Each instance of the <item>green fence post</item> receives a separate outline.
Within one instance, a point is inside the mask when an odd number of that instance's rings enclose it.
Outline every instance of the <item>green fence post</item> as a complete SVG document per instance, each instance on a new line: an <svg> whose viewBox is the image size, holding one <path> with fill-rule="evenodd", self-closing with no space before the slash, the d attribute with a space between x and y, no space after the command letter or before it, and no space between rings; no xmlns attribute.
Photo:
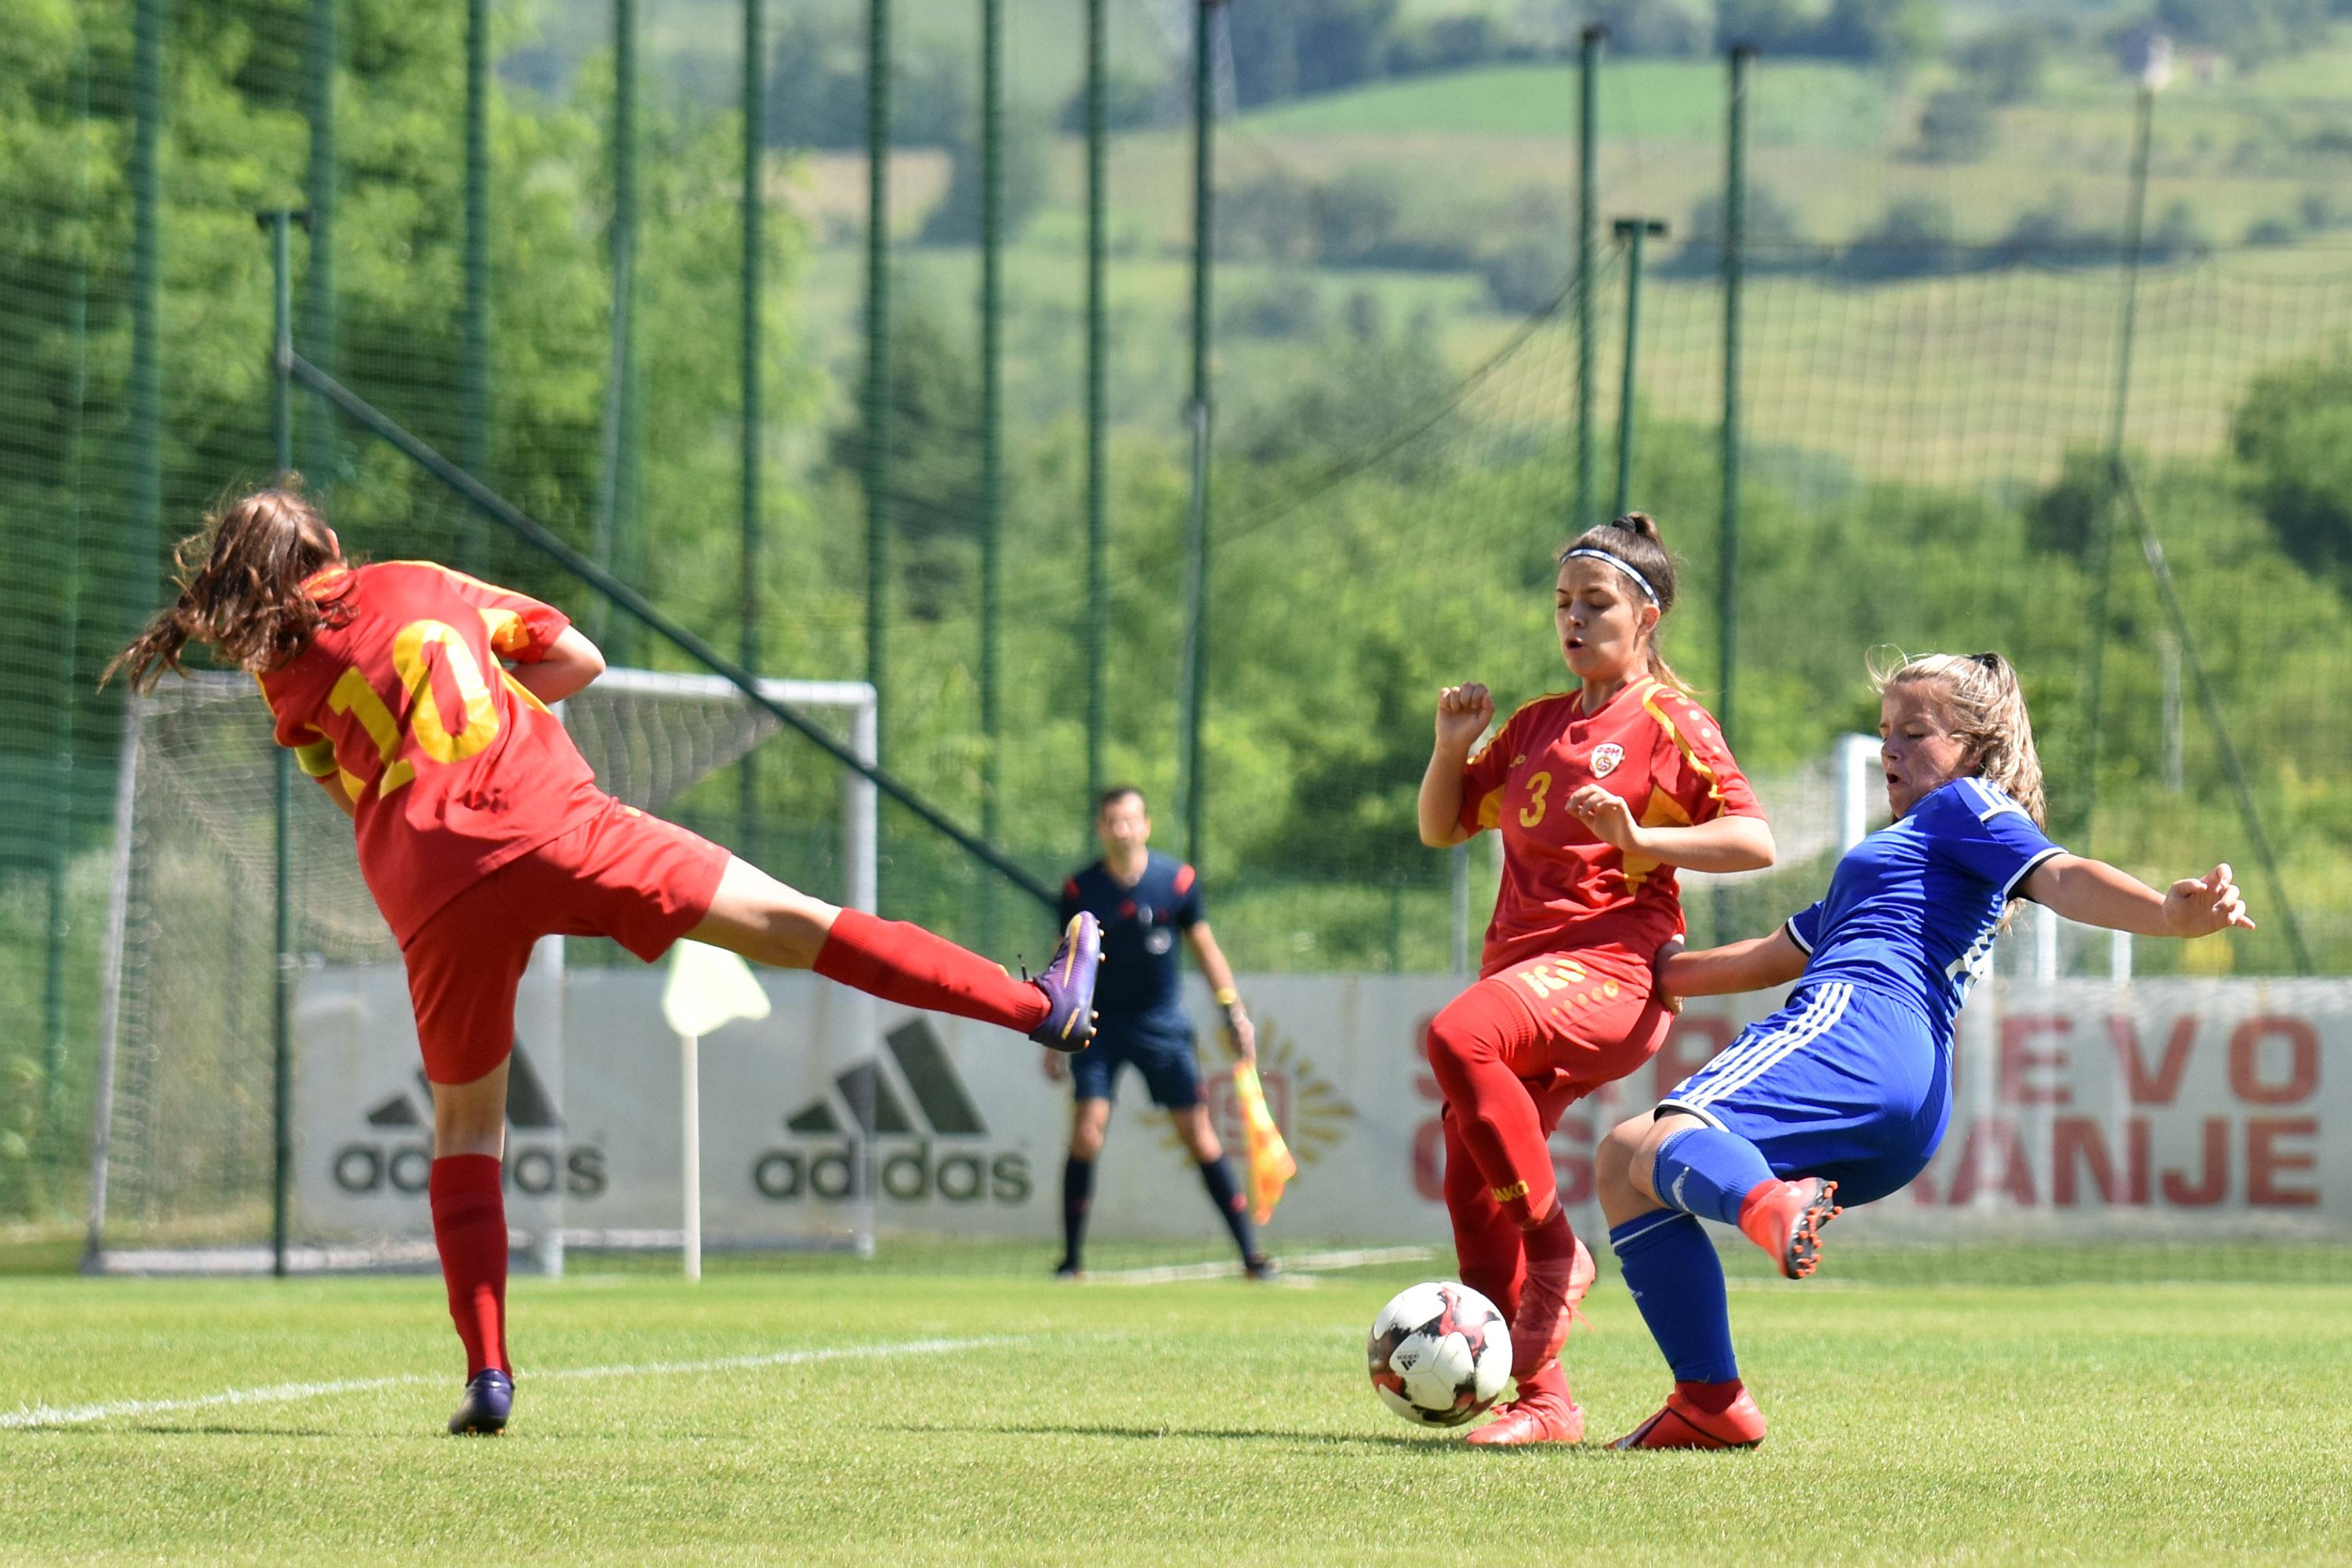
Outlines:
<svg viewBox="0 0 2352 1568"><path fill-rule="evenodd" d="M740 532L739 571L739 664L756 677L762 676L761 566L762 538L762 451L763 426L761 304L763 276L765 96L763 0L743 0L742 21L741 313L740 365ZM757 749L746 753L740 763L737 838L748 858L759 859Z"/></svg>
<svg viewBox="0 0 2352 1568"><path fill-rule="evenodd" d="M1617 447L1617 469L1613 512L1621 517L1629 510L1634 445L1633 416L1637 377L1637 353L1640 293L1646 238L1666 234L1668 226L1657 219L1617 219L1612 226L1613 235L1627 245L1627 279Z"/></svg>
<svg viewBox="0 0 2352 1568"><path fill-rule="evenodd" d="M1003 747L1000 671L1003 447L1002 394L1002 205L1003 28L1002 0L982 0L980 358L982 429L980 698L983 747L981 782L982 838L997 843L1002 826ZM983 879L981 889L981 930L988 945L995 945L998 901L995 879Z"/></svg>
<svg viewBox="0 0 2352 1568"><path fill-rule="evenodd" d="M272 1048L272 1275L287 1276L290 1226L292 1053L291 1041L292 994L296 959L292 942L291 872L292 756L283 747L274 749ZM283 208L258 215L270 237L273 272L272 420L274 459L282 473L292 462L290 227L294 215Z"/></svg>
<svg viewBox="0 0 2352 1568"><path fill-rule="evenodd" d="M607 380L602 421L598 485L592 527L591 558L600 567L610 571L625 557L619 540L633 509L636 444L634 340L634 268L636 226L635 196L637 58L635 0L613 0L614 92L611 150L613 208L607 242L612 288ZM625 661L629 627L609 616L601 599L593 611L592 633L618 661Z"/></svg>
<svg viewBox="0 0 2352 1568"><path fill-rule="evenodd" d="M892 508L888 498L891 380L888 259L888 178L890 79L890 16L888 0L868 0L867 138L868 171L866 251L865 450L863 475L867 528L866 679L875 689L877 759L888 758L887 615Z"/></svg>
<svg viewBox="0 0 2352 1568"><path fill-rule="evenodd" d="M337 352L332 238L336 179L334 68L338 54L336 0L311 0L306 65L306 110L310 133L307 184L310 213L310 248L306 277L304 335L307 358L331 374L341 374ZM335 413L330 408L316 408L306 422L304 468L313 484L322 489L333 483L337 437Z"/></svg>
<svg viewBox="0 0 2352 1568"><path fill-rule="evenodd" d="M1107 189L1105 101L1106 25L1104 0L1087 0L1086 16L1087 225L1086 300L1087 605L1085 651L1087 662L1086 759L1085 780L1088 805L1106 784L1104 756L1108 644L1106 398L1107 318L1105 289L1105 240Z"/></svg>
<svg viewBox="0 0 2352 1568"><path fill-rule="evenodd" d="M1183 658L1180 773L1182 779L1186 858L1197 868L1202 864L1205 784L1202 734L1208 659L1207 639L1210 555L1209 540L1211 407L1209 353L1213 207L1213 161L1214 112L1213 59L1213 15L1220 0L1198 0L1194 34L1193 166L1194 205L1191 426L1192 458L1186 545L1188 590Z"/></svg>
<svg viewBox="0 0 2352 1568"><path fill-rule="evenodd" d="M1717 580L1719 669L1716 720L1727 748L1736 744L1738 625L1742 342L1747 182L1746 164L1749 72L1756 50L1748 45L1736 45L1729 57L1723 272L1724 303L1724 349L1720 519Z"/></svg>
<svg viewBox="0 0 2352 1568"><path fill-rule="evenodd" d="M1577 342L1577 454L1575 509L1569 531L1572 536L1593 525L1595 443L1593 416L1594 356L1591 284L1595 257L1597 184L1597 84L1599 56L1607 28L1591 23L1580 34L1579 76L1579 184L1576 268L1574 282Z"/></svg>
<svg viewBox="0 0 2352 1568"><path fill-rule="evenodd" d="M464 431L459 448L464 465L488 481L492 447L489 375L489 152L488 121L489 90L489 0L467 0L465 153L464 312L461 403ZM488 571L488 563L480 558L481 532L477 521L468 514L462 519L459 542L462 559L474 570Z"/></svg>

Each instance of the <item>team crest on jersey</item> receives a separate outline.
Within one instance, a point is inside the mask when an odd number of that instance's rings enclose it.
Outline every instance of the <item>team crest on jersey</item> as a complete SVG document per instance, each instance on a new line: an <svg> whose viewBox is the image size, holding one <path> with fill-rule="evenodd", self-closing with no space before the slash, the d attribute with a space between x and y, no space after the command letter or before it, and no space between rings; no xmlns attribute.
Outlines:
<svg viewBox="0 0 2352 1568"><path fill-rule="evenodd" d="M1614 771L1623 760L1624 752L1622 744L1613 742L1603 743L1593 750L1591 758L1591 767L1594 778L1604 777Z"/></svg>

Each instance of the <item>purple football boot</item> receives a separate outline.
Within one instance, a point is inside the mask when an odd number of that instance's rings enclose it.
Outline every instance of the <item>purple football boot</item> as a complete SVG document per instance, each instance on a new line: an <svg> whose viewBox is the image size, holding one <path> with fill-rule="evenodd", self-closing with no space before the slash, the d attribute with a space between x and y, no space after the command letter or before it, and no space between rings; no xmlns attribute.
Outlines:
<svg viewBox="0 0 2352 1568"><path fill-rule="evenodd" d="M464 1400L449 1419L448 1429L454 1435L498 1435L509 1419L514 1390L511 1375L500 1369L485 1369L467 1383Z"/></svg>
<svg viewBox="0 0 2352 1568"><path fill-rule="evenodd" d="M1098 922L1094 915L1081 911L1071 919L1045 972L1029 981L1045 994L1048 1009L1045 1019L1032 1031L1029 1038L1051 1048L1070 1054L1084 1049L1091 1043L1097 1030L1092 1003L1101 955L1101 935Z"/></svg>

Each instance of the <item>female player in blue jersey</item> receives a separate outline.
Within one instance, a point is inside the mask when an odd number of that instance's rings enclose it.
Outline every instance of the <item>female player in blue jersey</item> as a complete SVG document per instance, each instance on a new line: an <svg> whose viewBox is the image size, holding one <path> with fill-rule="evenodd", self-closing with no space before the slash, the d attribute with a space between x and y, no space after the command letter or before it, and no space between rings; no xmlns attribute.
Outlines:
<svg viewBox="0 0 2352 1568"><path fill-rule="evenodd" d="M1874 1202L1907 1185L1935 1154L1948 1121L1954 1021L1971 983L1986 971L2011 899L2028 898L2074 921L2151 936L2195 937L2252 925L2226 863L2159 893L2108 864L2070 855L2044 837L2042 777L2025 701L2013 668L1997 654L1925 656L1872 674L1882 697L1882 760L1894 821L1842 858L1826 896L1769 936L1714 949L1661 954L1661 992L1678 996L1747 992L1799 981L1785 1005L1672 1090L1653 1110L1616 1126L1598 1152L1598 1191L1624 1279L1676 1379L1664 1408L1613 1446L1630 1448L1734 1448L1761 1442L1766 1422L1737 1374L1721 1266L1698 1218L1736 1226L1795 1279L1813 1271L1821 1226L1847 1205Z"/></svg>

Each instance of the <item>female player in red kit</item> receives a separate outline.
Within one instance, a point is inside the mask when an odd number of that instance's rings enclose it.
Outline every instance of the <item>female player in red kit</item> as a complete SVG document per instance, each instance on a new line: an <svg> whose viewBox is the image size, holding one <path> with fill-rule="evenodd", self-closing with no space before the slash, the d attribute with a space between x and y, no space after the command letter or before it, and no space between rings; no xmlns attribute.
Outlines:
<svg viewBox="0 0 2352 1568"><path fill-rule="evenodd" d="M1581 1440L1584 1423L1559 1362L1573 1310L1593 1278L1593 1264L1559 1203L1548 1139L1570 1103L1643 1066L1663 1043L1670 1015L1654 992L1653 959L1684 928L1675 868L1723 872L1765 868L1774 860L1772 835L1713 721L1683 689L1657 649L1658 626L1675 598L1675 568L1650 518L1635 512L1583 533L1559 558L1555 633L1578 689L1523 705L1475 758L1469 752L1495 713L1488 689L1475 683L1445 689L1437 706L1434 749L1419 794L1419 833L1430 847L1453 846L1490 826L1502 831L1505 871L1476 984L1441 1012L1429 1026L1428 1057L1444 1099L1444 1190L1463 1279L1511 1319L1517 1396L1467 1440L1499 1445Z"/></svg>
<svg viewBox="0 0 2352 1568"><path fill-rule="evenodd" d="M920 928L830 905L780 883L718 846L607 796L549 708L600 676L604 658L559 610L426 562L350 564L322 517L294 488L260 489L228 506L179 548L180 595L112 664L144 687L194 640L258 679L278 739L354 821L361 871L403 951L436 1119L428 1196L451 1311L468 1359L467 1396L449 1424L453 1432L498 1432L509 1418L513 1385L503 1331L508 1246L501 1183L506 1083L518 984L535 941L545 935L609 936L648 963L686 936L780 967L805 968L896 1003L990 1022L1067 1051L1084 1047L1094 1032L1091 1000L1100 942L1090 916L1072 920L1045 976L1031 983Z"/></svg>

